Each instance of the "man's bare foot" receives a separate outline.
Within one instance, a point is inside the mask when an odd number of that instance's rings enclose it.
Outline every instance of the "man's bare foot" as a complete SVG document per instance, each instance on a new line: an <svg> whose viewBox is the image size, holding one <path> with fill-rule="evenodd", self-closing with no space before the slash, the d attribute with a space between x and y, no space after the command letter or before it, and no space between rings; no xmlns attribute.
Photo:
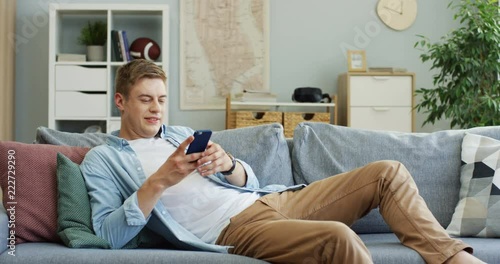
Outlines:
<svg viewBox="0 0 500 264"><path fill-rule="evenodd" d="M459 252L450 258L444 263L446 264L485 264L485 263L474 256L465 251L461 251Z"/></svg>

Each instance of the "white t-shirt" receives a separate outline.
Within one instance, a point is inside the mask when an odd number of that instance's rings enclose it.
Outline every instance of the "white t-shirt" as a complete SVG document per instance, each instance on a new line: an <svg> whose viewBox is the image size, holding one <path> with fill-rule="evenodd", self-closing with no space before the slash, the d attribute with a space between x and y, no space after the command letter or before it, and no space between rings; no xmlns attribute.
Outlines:
<svg viewBox="0 0 500 264"><path fill-rule="evenodd" d="M229 219L242 211L255 202L261 196L257 193L253 192L244 192L219 185L207 178L202 176L195 170L177 184L166 189L163 193L160 199L173 218L180 224L203 241L214 244L220 233L229 223ZM176 147L164 139L158 138L147 138L129 141L132 148L136 153L143 167L146 177L148 177L156 171L176 149Z"/></svg>

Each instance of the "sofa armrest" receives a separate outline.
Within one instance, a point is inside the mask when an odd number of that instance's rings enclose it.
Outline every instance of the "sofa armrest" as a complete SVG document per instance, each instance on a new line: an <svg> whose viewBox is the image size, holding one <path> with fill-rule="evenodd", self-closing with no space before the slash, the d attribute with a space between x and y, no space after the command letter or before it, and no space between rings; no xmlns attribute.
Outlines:
<svg viewBox="0 0 500 264"><path fill-rule="evenodd" d="M9 230L8 225L8 218L7 213L1 202L0 203L0 254L1 254L7 249L8 237Z"/></svg>

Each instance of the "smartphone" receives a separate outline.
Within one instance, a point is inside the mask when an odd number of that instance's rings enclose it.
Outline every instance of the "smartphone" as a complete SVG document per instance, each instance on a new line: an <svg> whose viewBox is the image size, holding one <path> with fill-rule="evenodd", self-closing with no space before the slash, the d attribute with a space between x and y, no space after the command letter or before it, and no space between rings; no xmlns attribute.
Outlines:
<svg viewBox="0 0 500 264"><path fill-rule="evenodd" d="M194 139L189 146L186 152L186 154L196 153L199 152L203 152L207 147L209 141L212 134L212 130L196 130L193 135Z"/></svg>

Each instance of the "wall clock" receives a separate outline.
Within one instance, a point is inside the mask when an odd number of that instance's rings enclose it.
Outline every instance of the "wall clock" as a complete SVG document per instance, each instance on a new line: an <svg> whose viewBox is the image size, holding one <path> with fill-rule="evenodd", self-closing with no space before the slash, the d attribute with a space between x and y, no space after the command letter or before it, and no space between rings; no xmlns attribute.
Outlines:
<svg viewBox="0 0 500 264"><path fill-rule="evenodd" d="M417 0L379 0L377 7L377 13L382 22L392 29L400 31L409 28L414 22L416 18L417 14Z"/></svg>

